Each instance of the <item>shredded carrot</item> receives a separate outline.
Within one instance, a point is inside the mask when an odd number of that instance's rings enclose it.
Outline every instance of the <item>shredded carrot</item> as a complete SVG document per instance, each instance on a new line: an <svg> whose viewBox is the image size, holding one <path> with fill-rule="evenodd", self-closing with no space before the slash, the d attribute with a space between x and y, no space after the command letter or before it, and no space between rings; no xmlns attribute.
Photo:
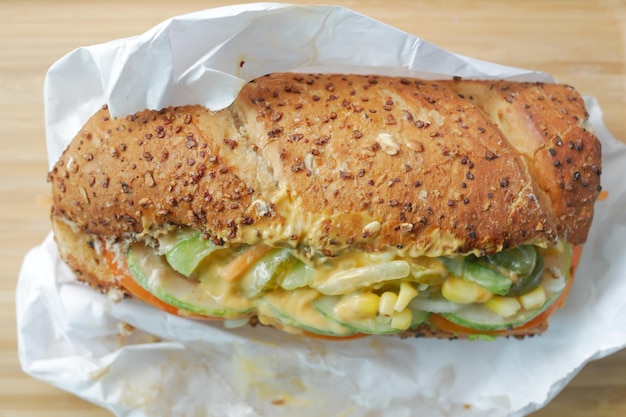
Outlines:
<svg viewBox="0 0 626 417"><path fill-rule="evenodd" d="M255 245L240 254L228 264L219 271L219 276L225 281L230 282L234 282L241 278L245 272L271 249L269 246L263 245Z"/></svg>
<svg viewBox="0 0 626 417"><path fill-rule="evenodd" d="M345 336L338 336L324 335L310 332L306 331L303 331L302 335L310 338L326 340L335 341L342 341L358 339L370 336L369 334L360 333L356 333L351 335Z"/></svg>
<svg viewBox="0 0 626 417"><path fill-rule="evenodd" d="M608 191L606 190L602 190L599 195L597 199L597 201L605 201L608 197Z"/></svg>

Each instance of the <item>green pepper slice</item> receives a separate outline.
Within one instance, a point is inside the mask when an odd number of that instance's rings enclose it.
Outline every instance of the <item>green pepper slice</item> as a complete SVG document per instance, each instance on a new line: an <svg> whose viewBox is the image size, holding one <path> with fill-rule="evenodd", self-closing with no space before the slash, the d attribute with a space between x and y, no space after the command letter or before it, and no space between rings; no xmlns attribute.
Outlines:
<svg viewBox="0 0 626 417"><path fill-rule="evenodd" d="M534 271L537 258L537 252L532 244L525 246L520 246L487 256L485 257L488 262L502 269L512 272L514 276L521 277L529 275L530 273Z"/></svg>
<svg viewBox="0 0 626 417"><path fill-rule="evenodd" d="M506 295L508 296L515 297L520 296L529 292L538 287L541 283L543 279L544 267L544 262L543 258L539 255L537 255L534 269L531 272L531 273L521 279L516 283L512 285Z"/></svg>

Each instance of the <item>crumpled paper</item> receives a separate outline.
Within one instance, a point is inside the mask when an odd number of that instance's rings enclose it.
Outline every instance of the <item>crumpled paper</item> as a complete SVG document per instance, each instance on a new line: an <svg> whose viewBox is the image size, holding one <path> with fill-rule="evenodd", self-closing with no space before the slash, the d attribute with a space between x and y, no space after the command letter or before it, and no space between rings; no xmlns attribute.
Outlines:
<svg viewBox="0 0 626 417"><path fill-rule="evenodd" d="M129 298L117 303L79 283L59 257L52 235L25 256L19 279L16 298L19 354L24 371L122 416L352 416L523 416L546 404L589 362L626 347L626 191L619 168L626 162L626 146L615 140L602 124L601 112L594 98L587 98L592 124L603 145L603 187L610 192L607 200L600 202L571 295L565 307L552 317L550 330L541 337L490 341L402 339L379 336L337 342L297 337L266 328L225 329L222 323L208 323L172 316ZM344 8L263 3L213 9L170 19L139 36L75 50L50 67L45 84L46 128L49 160L51 167L80 127L105 102L113 114L121 116L146 108L158 109L170 105L200 103L214 110L228 106L244 83L268 72L294 70L324 72L373 73L431 78L492 78L552 82L551 75L507 67L452 54L415 37Z"/></svg>

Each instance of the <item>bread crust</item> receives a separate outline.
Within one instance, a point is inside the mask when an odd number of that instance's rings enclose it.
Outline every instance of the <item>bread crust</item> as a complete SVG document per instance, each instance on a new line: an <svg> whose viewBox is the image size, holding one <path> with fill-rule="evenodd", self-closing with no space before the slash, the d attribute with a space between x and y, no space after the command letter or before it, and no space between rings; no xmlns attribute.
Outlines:
<svg viewBox="0 0 626 417"><path fill-rule="evenodd" d="M271 74L247 84L231 107L215 113L198 105L142 111L121 119L112 118L104 106L82 128L49 174L54 198L53 214L77 226L82 233L124 239L170 227L185 226L198 228L218 241L309 246L326 255L355 247L370 250L384 250L394 247L411 255L441 256L472 252L483 254L527 243L545 244L562 238L575 245L585 241L593 215L593 206L600 190L600 143L586 127L587 116L582 98L570 86L498 81L428 81L377 76L337 75Z"/></svg>

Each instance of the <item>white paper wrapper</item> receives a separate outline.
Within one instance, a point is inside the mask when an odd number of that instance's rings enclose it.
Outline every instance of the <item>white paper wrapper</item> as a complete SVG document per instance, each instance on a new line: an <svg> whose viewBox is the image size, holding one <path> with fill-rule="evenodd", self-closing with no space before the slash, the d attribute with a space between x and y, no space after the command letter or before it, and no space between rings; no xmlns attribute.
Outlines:
<svg viewBox="0 0 626 417"><path fill-rule="evenodd" d="M524 340L477 341L411 340L375 336L353 341L333 342L295 337L271 329L245 328L226 330L221 323L205 323L173 317L131 299L115 304L76 281L70 271L60 260L51 235L25 257L17 289L19 355L24 371L123 416L364 416L522 416L540 407L554 397L588 361L598 359L626 346L626 191L619 168L626 162L626 147L616 141L602 125L600 109L592 98L587 99L594 127L604 146L603 186L610 191L608 200L598 203L596 216L572 293L565 307L552 318L548 334ZM48 152L51 167L74 135L97 108L107 102L115 115L178 104L201 103L215 110L229 105L244 82L271 71L300 70L391 74L433 78L461 77L551 81L550 75L506 67L451 54L420 39L343 8L261 4L209 10L168 20L143 35L74 51L56 63L46 76L45 95ZM123 331L125 322L137 328L134 332Z"/></svg>

